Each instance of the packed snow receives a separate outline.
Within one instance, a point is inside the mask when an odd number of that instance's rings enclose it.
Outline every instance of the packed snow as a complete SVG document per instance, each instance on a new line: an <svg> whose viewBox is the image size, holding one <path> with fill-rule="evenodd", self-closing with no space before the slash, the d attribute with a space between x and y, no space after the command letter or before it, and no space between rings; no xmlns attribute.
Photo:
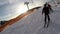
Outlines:
<svg viewBox="0 0 60 34"><path fill-rule="evenodd" d="M60 8L56 7L53 7L53 10L54 12L50 14L50 16L51 20L48 28L44 28L43 25L44 27L44 15L42 15L42 8L41 8L34 10L35 11L30 14L26 16L20 20L16 23L13 24L5 29L4 31L0 32L0 34L60 34Z"/></svg>

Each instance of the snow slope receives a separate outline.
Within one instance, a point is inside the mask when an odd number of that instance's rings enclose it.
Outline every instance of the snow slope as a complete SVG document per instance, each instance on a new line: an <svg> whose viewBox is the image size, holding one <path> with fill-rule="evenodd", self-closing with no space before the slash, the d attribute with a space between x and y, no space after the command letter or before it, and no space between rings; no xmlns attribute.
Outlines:
<svg viewBox="0 0 60 34"><path fill-rule="evenodd" d="M41 13L42 9L43 8L40 8L36 10L34 10L34 12L29 15L24 17L24 18L20 20L16 23L5 29L4 31L0 32L0 34L60 34L60 9L59 11L60 8L56 8L58 7L54 8L53 7L54 11L55 12L51 13L50 18L51 16L51 21L49 27L47 28L43 28L44 22L44 14L43 17Z"/></svg>

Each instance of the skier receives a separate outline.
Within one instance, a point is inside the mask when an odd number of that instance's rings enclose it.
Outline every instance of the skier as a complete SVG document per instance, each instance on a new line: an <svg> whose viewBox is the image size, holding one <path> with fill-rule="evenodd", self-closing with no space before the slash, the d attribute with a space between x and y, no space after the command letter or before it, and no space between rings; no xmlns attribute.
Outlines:
<svg viewBox="0 0 60 34"><path fill-rule="evenodd" d="M42 12L42 15L44 12L45 17L44 21L45 21L44 27L46 27L47 24L47 28L48 27L50 20L50 16L49 18L50 11L52 11L51 5L46 2L44 5ZM48 18L48 23L47 21Z"/></svg>

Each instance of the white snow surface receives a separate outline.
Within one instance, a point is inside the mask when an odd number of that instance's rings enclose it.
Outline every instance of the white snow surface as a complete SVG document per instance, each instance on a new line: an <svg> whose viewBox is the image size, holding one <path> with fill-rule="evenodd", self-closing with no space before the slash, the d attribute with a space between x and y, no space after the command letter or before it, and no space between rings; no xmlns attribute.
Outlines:
<svg viewBox="0 0 60 34"><path fill-rule="evenodd" d="M42 15L42 8L37 9L39 10L34 10L34 12L26 16L22 19L18 21L18 22L13 24L4 30L5 31L0 32L0 34L60 34L60 9L59 11L60 8L55 7L54 9L53 7L54 12L50 14L50 16L51 20L48 28L47 28L42 27L44 26L44 15Z"/></svg>

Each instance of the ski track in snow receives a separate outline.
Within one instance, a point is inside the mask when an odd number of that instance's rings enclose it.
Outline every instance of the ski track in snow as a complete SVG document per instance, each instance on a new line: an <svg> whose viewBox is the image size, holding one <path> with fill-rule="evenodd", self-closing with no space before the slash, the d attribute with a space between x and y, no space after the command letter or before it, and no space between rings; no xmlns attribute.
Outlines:
<svg viewBox="0 0 60 34"><path fill-rule="evenodd" d="M16 23L15 23L4 30L5 31L0 32L0 34L60 34L60 10L57 10L60 8L54 9L56 8L53 8L54 10L53 14L52 12L50 16L51 20L50 24L48 28L43 28L44 22L44 17L41 12L42 10L42 8L37 9L39 10L34 10L34 12L29 15L24 17L24 18L20 20Z"/></svg>

